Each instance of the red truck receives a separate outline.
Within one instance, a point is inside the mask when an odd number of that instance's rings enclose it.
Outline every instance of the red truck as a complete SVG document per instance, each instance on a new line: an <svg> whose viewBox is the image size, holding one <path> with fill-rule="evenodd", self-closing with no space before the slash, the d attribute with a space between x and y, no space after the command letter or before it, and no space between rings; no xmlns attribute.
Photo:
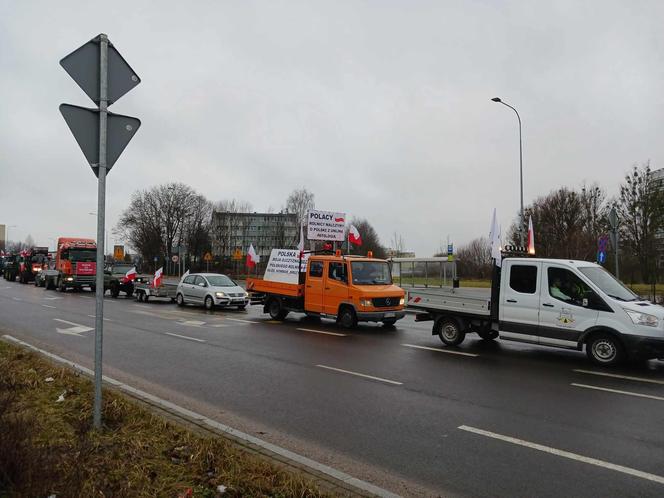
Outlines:
<svg viewBox="0 0 664 498"><path fill-rule="evenodd" d="M92 291L96 291L96 244L95 239L64 237L58 238L54 270L43 270L43 278L46 289L56 289L63 292L68 288L80 290L84 287L89 287Z"/></svg>

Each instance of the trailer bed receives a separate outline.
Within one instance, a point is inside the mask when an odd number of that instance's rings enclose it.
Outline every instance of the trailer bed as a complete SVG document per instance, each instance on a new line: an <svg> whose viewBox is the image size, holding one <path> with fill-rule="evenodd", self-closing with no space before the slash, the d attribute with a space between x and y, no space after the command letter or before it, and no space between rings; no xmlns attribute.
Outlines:
<svg viewBox="0 0 664 498"><path fill-rule="evenodd" d="M407 292L407 307L414 310L430 312L450 312L474 316L490 318L490 304L491 290L480 288L439 288L437 289L409 289Z"/></svg>
<svg viewBox="0 0 664 498"><path fill-rule="evenodd" d="M151 283L146 282L144 283L136 283L134 291L138 301L147 301L151 298L165 298L174 301L176 297L178 284L176 283L169 283L165 282L156 288L152 287Z"/></svg>

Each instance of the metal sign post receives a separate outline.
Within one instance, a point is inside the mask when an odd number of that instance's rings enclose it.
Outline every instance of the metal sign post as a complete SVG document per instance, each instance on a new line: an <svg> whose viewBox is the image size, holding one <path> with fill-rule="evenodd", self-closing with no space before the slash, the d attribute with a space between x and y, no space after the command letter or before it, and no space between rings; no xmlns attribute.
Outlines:
<svg viewBox="0 0 664 498"><path fill-rule="evenodd" d="M612 241L615 253L615 277L619 280L619 265L618 248L619 242L618 223L618 219L617 212L614 206L609 213L609 223L611 227L612 231L612 235L611 240Z"/></svg>
<svg viewBox="0 0 664 498"><path fill-rule="evenodd" d="M96 273L95 360L95 385L93 415L93 424L96 429L101 428L102 390L103 313L105 242L105 214L106 176L120 155L140 126L140 120L127 116L115 115L108 112L108 107L140 82L139 78L109 41L107 35L101 34L61 60L60 64L93 101L98 104L98 109L89 109L67 104L60 104L60 111L98 179L97 238Z"/></svg>

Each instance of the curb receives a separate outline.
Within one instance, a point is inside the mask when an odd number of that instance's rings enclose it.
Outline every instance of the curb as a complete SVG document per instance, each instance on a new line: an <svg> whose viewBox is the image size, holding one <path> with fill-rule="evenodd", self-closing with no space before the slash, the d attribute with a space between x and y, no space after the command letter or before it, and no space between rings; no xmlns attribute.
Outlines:
<svg viewBox="0 0 664 498"><path fill-rule="evenodd" d="M301 455L230 427L200 414L104 375L102 380L107 384L144 403L163 411L172 416L194 425L199 428L230 439L251 450L307 474L314 480L319 483L323 480L322 487L335 489L356 496L368 496L386 498L400 498L396 494ZM5 334L2 338L13 343L29 349L57 362L71 367L90 377L94 378L94 372L86 367L73 362L9 335Z"/></svg>

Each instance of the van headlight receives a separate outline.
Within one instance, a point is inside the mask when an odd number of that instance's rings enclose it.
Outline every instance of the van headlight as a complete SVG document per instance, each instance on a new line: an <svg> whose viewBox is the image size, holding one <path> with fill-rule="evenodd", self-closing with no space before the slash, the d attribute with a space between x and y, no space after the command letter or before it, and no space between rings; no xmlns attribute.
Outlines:
<svg viewBox="0 0 664 498"><path fill-rule="evenodd" d="M632 320L634 324L654 327L658 327L658 319L656 316L628 309L624 309L624 310Z"/></svg>
<svg viewBox="0 0 664 498"><path fill-rule="evenodd" d="M405 303L405 298L403 297L401 297L399 303L399 305L404 305Z"/></svg>
<svg viewBox="0 0 664 498"><path fill-rule="evenodd" d="M372 305L372 300L370 299L360 299L360 305L364 307L371 307Z"/></svg>
<svg viewBox="0 0 664 498"><path fill-rule="evenodd" d="M216 297L221 298L227 297L225 296L227 295L223 292L217 292L215 293Z"/></svg>

